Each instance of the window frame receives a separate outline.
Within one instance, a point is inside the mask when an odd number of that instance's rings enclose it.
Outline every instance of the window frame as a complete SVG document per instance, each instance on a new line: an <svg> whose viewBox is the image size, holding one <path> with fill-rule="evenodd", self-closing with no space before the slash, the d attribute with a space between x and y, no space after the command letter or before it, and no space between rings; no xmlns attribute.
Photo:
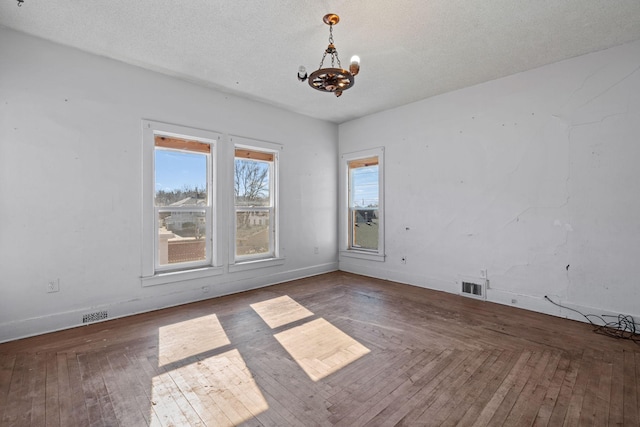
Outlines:
<svg viewBox="0 0 640 427"><path fill-rule="evenodd" d="M384 231L385 227L384 204L384 146L355 152L341 154L339 183L340 185L340 213L339 217L340 251L341 256L349 257L382 262L385 260L385 235ZM350 205L351 182L350 177L350 163L356 161L373 158L377 157L378 167L378 247L376 250L365 248L359 248L351 246L352 233L351 228L351 222L352 208Z"/></svg>
<svg viewBox="0 0 640 427"><path fill-rule="evenodd" d="M218 236L216 234L218 219L216 197L216 180L217 170L216 163L218 143L223 135L217 132L148 120L143 120L143 197L142 210L143 214L142 271L141 277L143 286L150 286L184 280L222 274L223 270L220 266L217 245ZM155 165L156 143L155 139L157 135L202 142L209 145L209 151L207 155L207 197L208 203L206 207L198 207L172 208L170 210L205 211L206 219L206 259L201 261L195 261L169 265L160 265L158 254L159 237L158 232L158 212L167 208L155 206Z"/></svg>
<svg viewBox="0 0 640 427"><path fill-rule="evenodd" d="M229 255L229 272L242 270L282 264L284 260L281 256L280 246L279 195L279 171L280 153L283 149L281 144L231 135L230 137L232 156L231 171L231 180L232 188L230 192L230 207L229 212L230 222ZM235 163L237 149L244 149L273 156L270 166L269 175L269 196L270 202L269 206L254 207L250 209L236 206L234 186L235 182ZM243 210L251 210L268 211L270 216L269 220L271 229L269 237L269 252L265 254L247 255L238 256L236 250L237 216L238 209Z"/></svg>

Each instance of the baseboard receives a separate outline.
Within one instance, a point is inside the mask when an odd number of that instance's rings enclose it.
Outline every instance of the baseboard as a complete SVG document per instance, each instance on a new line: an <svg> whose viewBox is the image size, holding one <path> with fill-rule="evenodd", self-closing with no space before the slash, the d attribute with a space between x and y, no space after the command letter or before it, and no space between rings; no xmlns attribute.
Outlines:
<svg viewBox="0 0 640 427"><path fill-rule="evenodd" d="M487 301L516 307L540 313L587 323L590 321L584 316L589 316L592 322L601 325L594 316L599 316L604 318L608 321L616 321L619 314L628 315L633 316L636 325L640 327L640 313L619 313L588 306L580 305L564 300L560 296L554 295L547 295L553 302L562 306L555 305L543 296L541 297L519 294L501 290L493 289L487 289Z"/></svg>
<svg viewBox="0 0 640 427"><path fill-rule="evenodd" d="M346 272L379 279L388 280L399 283L411 285L433 290L437 290L455 294L456 286L455 282L450 282L433 277L429 277L424 275L419 275L390 270L382 264L380 266L370 263L363 265L357 262L340 261L339 270Z"/></svg>
<svg viewBox="0 0 640 427"><path fill-rule="evenodd" d="M0 324L0 343L91 324L98 322L83 323L83 317L88 314L106 313L106 317L97 321L106 321L208 299L268 286L289 281L331 272L338 270L338 262L333 262L319 265L269 274L262 274L257 277L240 276L236 279L232 276L226 276L228 280L209 286L205 293L199 281L194 281L188 289L166 294L134 299L106 304L99 304L85 307L74 310Z"/></svg>
<svg viewBox="0 0 640 427"><path fill-rule="evenodd" d="M634 318L636 324L640 329L640 313L617 313L597 308L575 304L564 300L557 296L548 295L553 301L567 308L558 307L543 297L519 294L493 288L489 285L486 291L486 301L515 307L535 312L578 321L588 323L587 319L576 311L585 315L612 316L608 319L612 321L620 314L629 315ZM371 263L363 264L341 260L339 266L340 271L386 280L459 295L460 287L455 278L449 281L436 278L390 270Z"/></svg>

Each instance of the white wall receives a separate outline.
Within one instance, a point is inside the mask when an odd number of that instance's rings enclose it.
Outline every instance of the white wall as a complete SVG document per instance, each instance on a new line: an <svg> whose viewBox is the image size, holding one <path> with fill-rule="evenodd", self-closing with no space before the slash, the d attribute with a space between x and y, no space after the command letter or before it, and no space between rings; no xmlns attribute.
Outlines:
<svg viewBox="0 0 640 427"><path fill-rule="evenodd" d="M343 124L339 128L340 154L378 146L386 146L386 263L340 258L340 269L456 293L460 292L459 275L479 278L485 270L490 280L488 300L517 306L556 315L580 318L573 312L558 309L542 298L546 295L589 313L622 313L640 316L640 77L640 41L632 43L446 94ZM407 265L401 263L401 256L407 256Z"/></svg>
<svg viewBox="0 0 640 427"><path fill-rule="evenodd" d="M105 309L114 317L192 301L337 269L336 234L337 126L219 92L0 28L0 229L0 342L81 324L83 314ZM286 258L285 265L166 285L141 287L142 195L142 118L280 143L284 146L281 156L281 248ZM48 279L60 279L60 292L45 293ZM211 290L205 294L201 287L209 285Z"/></svg>

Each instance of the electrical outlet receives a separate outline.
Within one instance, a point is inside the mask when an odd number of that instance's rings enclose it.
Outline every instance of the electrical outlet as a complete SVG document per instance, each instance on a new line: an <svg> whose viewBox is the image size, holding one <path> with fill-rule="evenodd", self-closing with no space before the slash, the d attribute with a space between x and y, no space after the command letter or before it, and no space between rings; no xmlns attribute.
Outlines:
<svg viewBox="0 0 640 427"><path fill-rule="evenodd" d="M314 254L319 254L319 247L314 247Z"/></svg>
<svg viewBox="0 0 640 427"><path fill-rule="evenodd" d="M406 264L406 256L403 256L401 259L402 264Z"/></svg>
<svg viewBox="0 0 640 427"><path fill-rule="evenodd" d="M49 293L59 292L60 288L60 282L59 278L57 279L53 279L48 281L46 287L46 291Z"/></svg>

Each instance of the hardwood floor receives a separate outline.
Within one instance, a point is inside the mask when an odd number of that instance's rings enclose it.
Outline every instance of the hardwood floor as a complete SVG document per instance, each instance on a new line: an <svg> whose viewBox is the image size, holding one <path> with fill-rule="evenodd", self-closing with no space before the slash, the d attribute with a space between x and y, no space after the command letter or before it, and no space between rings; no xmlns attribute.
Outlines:
<svg viewBox="0 0 640 427"><path fill-rule="evenodd" d="M337 272L239 294L92 325L0 345L0 426L21 426L311 426L591 426L640 426L640 344L596 334L589 325L439 292Z"/></svg>

